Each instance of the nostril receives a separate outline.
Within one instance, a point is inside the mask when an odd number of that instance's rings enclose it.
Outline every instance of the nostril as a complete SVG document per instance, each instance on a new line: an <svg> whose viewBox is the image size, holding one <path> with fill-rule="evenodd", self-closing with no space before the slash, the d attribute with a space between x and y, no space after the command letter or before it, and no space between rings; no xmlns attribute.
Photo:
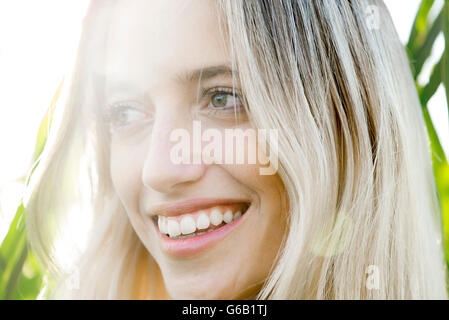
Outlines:
<svg viewBox="0 0 449 320"><path fill-rule="evenodd" d="M142 175L142 181L144 186L150 189L163 193L169 193L178 187L199 181L203 176L207 166L203 164L174 164L168 160L163 163L159 163L158 165L149 166L145 166Z"/></svg>

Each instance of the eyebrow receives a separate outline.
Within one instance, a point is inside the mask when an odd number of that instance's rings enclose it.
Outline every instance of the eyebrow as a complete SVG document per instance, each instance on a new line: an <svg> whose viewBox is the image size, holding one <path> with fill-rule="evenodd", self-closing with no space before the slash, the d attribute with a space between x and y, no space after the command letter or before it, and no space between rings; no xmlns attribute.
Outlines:
<svg viewBox="0 0 449 320"><path fill-rule="evenodd" d="M202 68L200 68L189 71L182 72L174 76L174 81L182 83L186 83L200 81L205 81L221 76L230 76L235 75L237 82L238 80L238 72L234 70L227 65L219 65ZM124 81L123 79L115 79L110 75L104 74L97 75L97 77L101 77L105 81L107 78L108 85L108 89L112 91L121 90L130 92L132 91L136 91L135 85L131 85L128 81ZM137 92L142 92L139 88ZM112 80L109 78L111 76Z"/></svg>
<svg viewBox="0 0 449 320"><path fill-rule="evenodd" d="M238 78L238 72L232 69L226 65L219 65L217 66L212 66L204 68L197 69L179 74L179 75L175 76L175 80L179 82L192 82L202 80L208 80L219 76L223 76L236 75Z"/></svg>

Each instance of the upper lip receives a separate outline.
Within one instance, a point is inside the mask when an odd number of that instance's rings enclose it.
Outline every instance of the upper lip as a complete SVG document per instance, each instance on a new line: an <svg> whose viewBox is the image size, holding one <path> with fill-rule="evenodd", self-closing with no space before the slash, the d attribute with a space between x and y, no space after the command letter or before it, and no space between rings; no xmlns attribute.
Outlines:
<svg viewBox="0 0 449 320"><path fill-rule="evenodd" d="M232 204L239 203L245 203L249 205L250 201L246 199L240 199L218 198L196 198L172 203L162 204L150 207L147 212L152 216L160 215L169 216L174 216L193 212L215 206Z"/></svg>

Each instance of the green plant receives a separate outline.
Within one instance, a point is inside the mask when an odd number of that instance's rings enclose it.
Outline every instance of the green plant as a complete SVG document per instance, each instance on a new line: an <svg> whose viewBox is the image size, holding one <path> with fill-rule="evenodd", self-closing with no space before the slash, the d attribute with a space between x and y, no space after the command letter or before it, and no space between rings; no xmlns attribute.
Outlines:
<svg viewBox="0 0 449 320"><path fill-rule="evenodd" d="M439 87L443 85L446 91L447 106L449 107L449 0L444 0L444 5L437 17L433 20L430 14L432 8L436 5L434 0L423 0L420 5L414 21L408 42L406 48L410 61L412 73L417 87L424 117L429 135L432 154L433 169L439 196L441 208L441 216L443 228L443 239L447 264L449 265L449 168L446 156L440 142L428 110L428 103L434 95ZM433 67L429 80L425 85L421 86L417 80L422 71L424 64L429 58L436 39L442 33L445 39L445 48L443 53L439 60Z"/></svg>
<svg viewBox="0 0 449 320"><path fill-rule="evenodd" d="M22 201L17 210L8 232L0 247L0 300L9 299L35 299L38 295L42 287L43 281L43 276L35 257L28 244L25 222L25 208ZM54 111L63 84L62 80L41 123L39 128L32 160L32 166L30 176L39 163L39 158L45 146Z"/></svg>

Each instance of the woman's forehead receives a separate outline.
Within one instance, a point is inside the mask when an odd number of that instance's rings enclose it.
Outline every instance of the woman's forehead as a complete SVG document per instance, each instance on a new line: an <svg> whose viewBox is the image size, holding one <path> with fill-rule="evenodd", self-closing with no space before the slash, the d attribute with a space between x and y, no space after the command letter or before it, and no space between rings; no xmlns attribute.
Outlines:
<svg viewBox="0 0 449 320"><path fill-rule="evenodd" d="M145 74L158 78L159 83L164 77L172 78L186 70L192 70L201 68L205 66L214 66L228 64L229 56L219 23L215 1L202 0L188 1L184 0L156 1L136 0L138 1L118 1L112 13L106 44L106 74L119 74L123 72L129 75L140 75Z"/></svg>

